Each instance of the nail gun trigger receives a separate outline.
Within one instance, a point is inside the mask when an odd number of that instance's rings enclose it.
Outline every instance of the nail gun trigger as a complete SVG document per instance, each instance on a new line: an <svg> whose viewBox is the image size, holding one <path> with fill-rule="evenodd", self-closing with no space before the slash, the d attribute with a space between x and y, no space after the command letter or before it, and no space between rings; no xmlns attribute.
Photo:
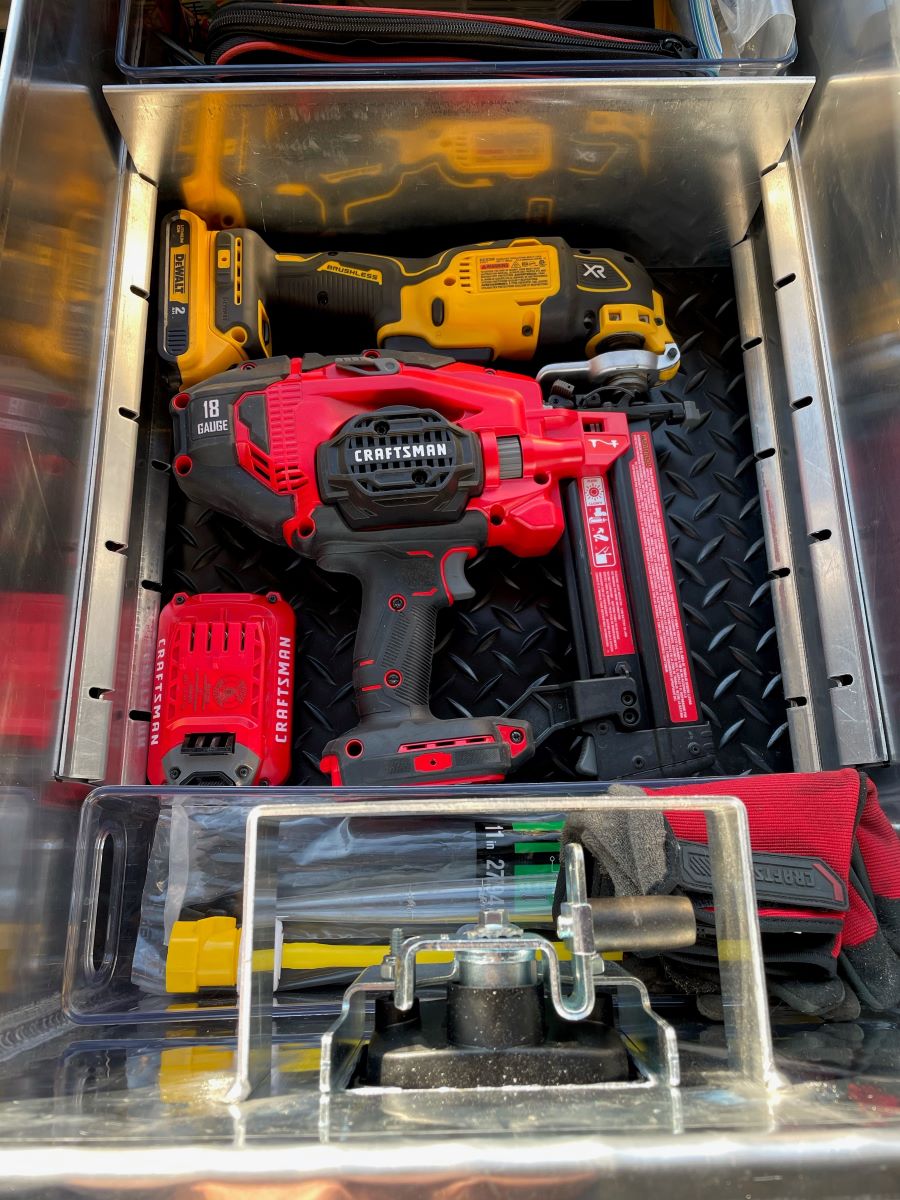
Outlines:
<svg viewBox="0 0 900 1200"><path fill-rule="evenodd" d="M582 740L581 749L575 767L576 774L584 778L591 778L596 779L598 775L598 763L596 747L593 737L585 736Z"/></svg>

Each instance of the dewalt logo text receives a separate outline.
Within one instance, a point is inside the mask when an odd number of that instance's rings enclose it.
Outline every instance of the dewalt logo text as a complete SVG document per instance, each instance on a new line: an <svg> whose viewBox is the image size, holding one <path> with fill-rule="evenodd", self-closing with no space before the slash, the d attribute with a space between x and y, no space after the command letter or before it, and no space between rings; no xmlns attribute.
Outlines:
<svg viewBox="0 0 900 1200"><path fill-rule="evenodd" d="M188 299L188 281L189 249L185 247L173 247L170 252L170 269L169 273L170 285L169 301L182 301Z"/></svg>

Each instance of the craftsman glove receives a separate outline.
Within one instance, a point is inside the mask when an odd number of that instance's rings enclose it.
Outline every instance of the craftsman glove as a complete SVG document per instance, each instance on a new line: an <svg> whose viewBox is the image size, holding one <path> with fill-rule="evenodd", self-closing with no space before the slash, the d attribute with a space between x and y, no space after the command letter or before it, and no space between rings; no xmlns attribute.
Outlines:
<svg viewBox="0 0 900 1200"><path fill-rule="evenodd" d="M900 842L879 806L874 785L852 770L812 775L757 776L660 790L669 795L736 794L747 808L764 957L770 994L798 1011L849 1020L860 1012L860 1002L878 1011L900 1004ZM594 894L684 893L692 897L698 922L698 943L692 950L664 957L665 972L678 987L697 995L700 1010L713 1017L719 1014L715 935L705 821L702 813L630 813L625 810L614 813L574 813L566 823L563 841L581 841L596 864L591 886Z"/></svg>
<svg viewBox="0 0 900 1200"><path fill-rule="evenodd" d="M877 1011L900 1003L900 985L896 982L900 952L900 853L897 835L881 807L874 783L862 776L863 790L862 807L851 858L849 910L845 916L841 952L841 965L846 977L863 1003Z"/></svg>

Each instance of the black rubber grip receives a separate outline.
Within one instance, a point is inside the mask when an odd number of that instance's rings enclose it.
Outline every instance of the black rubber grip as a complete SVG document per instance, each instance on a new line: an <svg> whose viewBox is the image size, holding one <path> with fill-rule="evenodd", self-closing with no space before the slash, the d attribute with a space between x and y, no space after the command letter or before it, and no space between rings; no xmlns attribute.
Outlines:
<svg viewBox="0 0 900 1200"><path fill-rule="evenodd" d="M378 256L338 255L329 257L315 258L306 263L278 262L274 278L276 293L272 299L311 310L317 309L333 315L367 317L374 321L385 305L384 268ZM390 278L388 284L388 300L397 289ZM378 263L381 270L371 269L370 263Z"/></svg>
<svg viewBox="0 0 900 1200"><path fill-rule="evenodd" d="M345 538L328 539L317 559L325 570L355 575L362 583L362 605L354 652L354 691L361 724L393 725L401 721L423 721L432 719L428 705L437 613L451 604L474 594L465 574L465 564L485 543L486 527L482 517L470 513L455 525L404 530L347 532Z"/></svg>

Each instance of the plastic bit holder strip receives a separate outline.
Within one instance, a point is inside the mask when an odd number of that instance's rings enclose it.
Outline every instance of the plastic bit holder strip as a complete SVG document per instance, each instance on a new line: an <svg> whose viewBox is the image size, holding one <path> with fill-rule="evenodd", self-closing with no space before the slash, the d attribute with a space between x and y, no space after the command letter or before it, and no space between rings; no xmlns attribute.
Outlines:
<svg viewBox="0 0 900 1200"><path fill-rule="evenodd" d="M342 803L261 804L250 812L247 821L244 870L244 918L239 961L237 1045L235 1077L225 1099L231 1103L247 1100L271 1072L274 997L273 950L276 938L277 856L278 829L282 821L304 818L365 818L374 822L382 818L443 816L476 817L488 811L498 816L527 817L553 811L563 815L576 811L699 811L705 815L710 856L728 1068L737 1082L771 1088L780 1082L775 1066L753 879L749 829L744 805L734 796L646 796L640 789L624 786L597 795L566 798L538 794L519 798L485 792L453 796L417 791L402 799L378 797Z"/></svg>

